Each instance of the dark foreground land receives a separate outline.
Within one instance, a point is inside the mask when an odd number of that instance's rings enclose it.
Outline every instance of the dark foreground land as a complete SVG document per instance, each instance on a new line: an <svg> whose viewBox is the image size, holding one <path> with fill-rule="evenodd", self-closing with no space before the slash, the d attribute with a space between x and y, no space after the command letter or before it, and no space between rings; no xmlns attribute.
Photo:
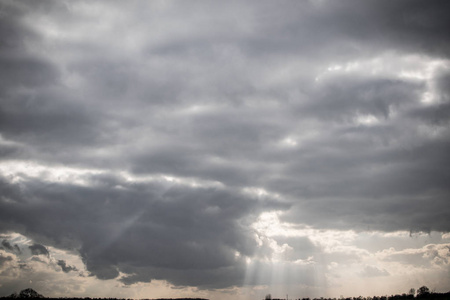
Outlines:
<svg viewBox="0 0 450 300"><path fill-rule="evenodd" d="M36 298L32 297L28 298L16 298L8 296L4 296L6 297L0 297L0 299L27 299L34 300L32 299L47 300L208 300L210 299L200 298L160 298L150 299L144 298L146 299L118 298L92 298L88 297L78 298L69 297L51 298L50 297Z"/></svg>
<svg viewBox="0 0 450 300"><path fill-rule="evenodd" d="M6 296L4 297L0 297L0 299L17 299L27 299L31 300L35 299L44 300L208 300L210 299L200 298L163 298L147 299L149 298L142 299L122 298L93 298L87 297L79 298L67 297L53 298L47 297L37 298L33 297L25 298L21 298Z"/></svg>
<svg viewBox="0 0 450 300"><path fill-rule="evenodd" d="M5 300L13 299L18 300L25 299L30 300L34 299L45 300L134 300L136 299L106 298L95 298L85 297L81 298L67 297L53 298L45 297L32 289L28 287L28 289L23 290L19 293L14 293L8 296L4 297L0 297L0 299ZM158 299L151 299L153 300L208 300L210 299L196 298L175 298L177 299L169 298L160 298ZM143 300L150 300L150 299L140 299Z"/></svg>
<svg viewBox="0 0 450 300"><path fill-rule="evenodd" d="M440 293L430 292L425 294L415 296L411 294L394 295L388 296L384 296L362 297L363 296L355 297L351 297L343 298L345 297L337 298L317 298L309 299L311 298L306 298L288 299L291 300L450 300L450 292L444 293ZM267 296L265 300L287 300L283 298L272 298L268 299Z"/></svg>
<svg viewBox="0 0 450 300"><path fill-rule="evenodd" d="M312 298L314 299L306 298L292 298L291 300L450 300L450 292L442 293L430 292L426 286L419 288L416 295L414 289L412 293L399 295L384 296L362 297L363 296L356 297L338 298L340 299L332 298ZM51 298L45 297L32 289L25 289L19 293L15 293L5 297L0 297L0 300L6 300L13 299L18 300L25 299L32 300L30 299L49 300L136 300L134 299L112 298L92 298L88 297L80 298L69 297ZM210 299L198 298L158 298L153 300L208 300ZM289 300L283 298L272 298L270 294L261 300ZM139 299L141 300L151 300L148 299Z"/></svg>

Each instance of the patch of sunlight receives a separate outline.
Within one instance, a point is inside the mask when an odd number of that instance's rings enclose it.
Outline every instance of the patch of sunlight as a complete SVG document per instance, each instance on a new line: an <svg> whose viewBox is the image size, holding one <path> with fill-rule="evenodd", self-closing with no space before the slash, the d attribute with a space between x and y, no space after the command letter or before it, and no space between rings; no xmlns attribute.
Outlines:
<svg viewBox="0 0 450 300"><path fill-rule="evenodd" d="M258 187L246 187L242 189L242 193L255 197L260 198L268 197L276 199L280 199L280 195L279 194L268 191L266 189Z"/></svg>
<svg viewBox="0 0 450 300"><path fill-rule="evenodd" d="M52 166L39 164L35 162L29 161L11 160L0 164L0 173L9 178L11 182L18 182L25 181L31 178L49 182L69 182L72 184L81 185L85 186L90 184L86 175L97 175L102 173L102 171L98 169L87 169L73 168L62 166Z"/></svg>
<svg viewBox="0 0 450 300"><path fill-rule="evenodd" d="M167 174L158 174L136 175L125 171L107 170L92 168L86 168L72 167L57 165L46 165L31 161L13 160L0 163L0 174L9 179L10 182L15 183L26 181L30 179L56 183L68 183L73 185L86 186L94 186L96 183L93 177L101 175L116 176L128 183L148 183L152 182L182 185L194 188L211 187L223 188L223 184L217 181L205 180L194 178L178 177ZM123 186L117 186L116 188L126 188Z"/></svg>
<svg viewBox="0 0 450 300"><path fill-rule="evenodd" d="M379 119L376 117L372 115L360 115L355 118L355 123L357 123L359 125L372 126L377 124L380 123Z"/></svg>
<svg viewBox="0 0 450 300"><path fill-rule="evenodd" d="M287 137L280 141L281 146L286 147L294 147L298 145L298 144L297 140L291 137Z"/></svg>
<svg viewBox="0 0 450 300"><path fill-rule="evenodd" d="M280 211L273 211L269 212L265 212L261 214L257 220L252 226L257 232L263 235L268 237L277 236L299 236L300 232L291 225L287 223L280 222L279 217Z"/></svg>

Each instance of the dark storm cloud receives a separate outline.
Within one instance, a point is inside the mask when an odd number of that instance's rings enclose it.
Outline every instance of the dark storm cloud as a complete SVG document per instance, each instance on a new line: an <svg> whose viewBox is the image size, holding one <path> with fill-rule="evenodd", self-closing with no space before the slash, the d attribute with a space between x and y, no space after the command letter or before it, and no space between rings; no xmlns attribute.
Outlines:
<svg viewBox="0 0 450 300"><path fill-rule="evenodd" d="M146 268L131 266L128 265L125 270L135 274L120 279L124 284L129 285L138 282L148 282L153 279L158 280L170 280L171 284L182 286L195 286L201 289L215 289L226 288L231 286L242 285L244 281L245 269L244 262L239 262L241 263L216 269L211 269L201 270L197 269L185 270L165 268L160 268L146 267Z"/></svg>
<svg viewBox="0 0 450 300"><path fill-rule="evenodd" d="M94 133L95 129L92 118L86 114L85 110L72 103L54 99L61 95L44 94L39 97L32 97L35 99L24 99L20 97L3 100L0 107L0 128L4 137L9 139L13 138L17 141L35 144L38 147L46 148L67 146L71 144L95 144L95 140L99 137ZM72 141L74 137L77 141Z"/></svg>
<svg viewBox="0 0 450 300"><path fill-rule="evenodd" d="M68 273L72 271L77 271L77 268L74 266L67 265L67 263L63 260L58 260L57 263L58 266L60 266L63 272Z"/></svg>
<svg viewBox="0 0 450 300"><path fill-rule="evenodd" d="M372 76L367 78L357 78L355 73L348 76L341 76L331 79L327 82L317 85L310 96L314 101L309 102L305 105L300 104L298 115L302 115L306 118L311 117L323 120L333 120L339 122L351 122L354 117L360 115L371 115L385 120L389 118L391 114L402 106L405 106L417 100L423 89L420 85L405 81L395 80L387 78L377 78Z"/></svg>
<svg viewBox="0 0 450 300"><path fill-rule="evenodd" d="M49 256L49 253L46 247L40 244L34 244L28 247L33 255L42 255Z"/></svg>
<svg viewBox="0 0 450 300"><path fill-rule="evenodd" d="M12 251L14 248L13 247L8 241L4 239L2 242L2 246L7 250Z"/></svg>
<svg viewBox="0 0 450 300"><path fill-rule="evenodd" d="M134 275L123 280L128 283L144 279L161 279L161 273L166 275L165 279L184 285L191 284L189 272L199 273L195 282L201 286L201 279L216 278L220 282L239 284L240 276L243 276L242 259L236 257L236 252L243 256L253 256L256 245L249 223L264 209L285 209L286 205L270 200L260 200L218 189L194 188L174 186L166 189L156 184L130 184L123 180L100 177L90 181L100 183L92 188L72 185L56 184L51 187L42 182L37 181L26 184L27 188L7 195L10 201L2 201L1 225L3 229L23 232L34 237L44 236L48 238L48 243L65 248L72 247L64 242L68 237L76 242L88 270L99 278L108 279L117 277L120 271ZM37 244L30 246L33 254L48 254L44 246ZM14 224L21 219L28 220L19 226ZM160 271L150 272L146 269ZM13 189L20 189L16 185Z"/></svg>
<svg viewBox="0 0 450 300"><path fill-rule="evenodd" d="M21 147L15 146L17 145L5 144L7 145L2 144L1 146L0 144L0 160L6 160L20 156Z"/></svg>
<svg viewBox="0 0 450 300"><path fill-rule="evenodd" d="M10 252L21 254L21 250L19 246L16 244L12 245L5 239L3 239L1 244L5 250L6 250Z"/></svg>
<svg viewBox="0 0 450 300"><path fill-rule="evenodd" d="M6 166L2 171L0 183L0 231L16 231L34 238L39 243L69 249L79 249L88 270L100 279L116 278L121 271L127 275L120 280L126 284L164 278L176 284L215 288L243 283L246 257L271 255L268 245L259 254L251 225L263 211L280 210L282 219L318 228L395 231L400 230L450 231L449 147L449 85L448 58L450 51L448 1L317 1L189 3L103 2L3 1L0 7L0 160L14 166L17 160L46 167L41 179ZM96 168L105 175L78 175L84 184L69 181L47 182L44 175L59 166L80 170ZM288 260L304 260L318 250L308 239L276 237L277 243L292 245ZM165 175L180 180L193 180L197 187L160 181L137 183L115 174L124 171L140 177ZM266 200L243 193L241 189L257 187L279 195L281 200ZM414 71L425 72L417 79L398 75L416 63ZM205 181L219 183L220 189L203 186ZM422 103L427 92L435 102ZM254 268L268 271L271 267L261 264ZM377 272L369 267L364 272L368 276ZM442 65L429 72L430 63ZM304 278L293 269L293 278ZM72 267L60 262L62 270Z"/></svg>
<svg viewBox="0 0 450 300"><path fill-rule="evenodd" d="M301 53L311 59L323 58L327 59L346 60L371 56L383 51L396 51L434 55L441 57L447 57L450 46L447 36L446 29L450 23L447 12L449 4L444 1L433 1L433 3L424 3L420 1L399 1L393 2L372 0L361 3L352 0L336 3L329 1L303 1L299 2L287 1L280 5L268 2L260 2L248 17L256 23L258 31L240 41L244 49L255 56L290 55L297 55Z"/></svg>
<svg viewBox="0 0 450 300"><path fill-rule="evenodd" d="M21 23L20 21L30 9L24 5L11 5L7 2L3 2L0 7L2 14L0 21L0 66L2 70L0 74L0 83L2 100L15 94L19 88L24 88L35 89L48 87L55 83L59 75L57 69L48 61L31 53L27 48L27 42L34 42L39 43L41 38L33 29Z"/></svg>

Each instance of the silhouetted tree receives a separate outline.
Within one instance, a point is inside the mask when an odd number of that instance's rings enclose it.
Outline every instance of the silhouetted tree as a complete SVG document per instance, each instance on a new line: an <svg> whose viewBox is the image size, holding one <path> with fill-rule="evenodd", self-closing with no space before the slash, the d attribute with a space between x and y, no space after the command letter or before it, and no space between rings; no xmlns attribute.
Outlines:
<svg viewBox="0 0 450 300"><path fill-rule="evenodd" d="M430 292L429 288L425 286L420 287L417 291L417 296L420 297L427 296Z"/></svg>

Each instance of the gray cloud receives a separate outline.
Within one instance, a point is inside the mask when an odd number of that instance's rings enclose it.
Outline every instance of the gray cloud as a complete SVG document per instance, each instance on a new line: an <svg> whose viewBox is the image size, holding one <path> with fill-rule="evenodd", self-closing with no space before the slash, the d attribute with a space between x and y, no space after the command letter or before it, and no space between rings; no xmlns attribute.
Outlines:
<svg viewBox="0 0 450 300"><path fill-rule="evenodd" d="M371 266L365 266L364 270L360 273L361 276L366 277L374 277L385 276L389 276L389 272L383 269L381 271L379 268Z"/></svg>
<svg viewBox="0 0 450 300"><path fill-rule="evenodd" d="M46 247L40 244L34 244L30 246L29 245L29 250L30 248L32 254L35 255L42 255L49 256L49 253Z"/></svg>
<svg viewBox="0 0 450 300"><path fill-rule="evenodd" d="M72 271L77 271L77 268L74 266L67 265L67 263L63 260L58 260L57 263L58 266L60 266L63 272L68 273Z"/></svg>
<svg viewBox="0 0 450 300"><path fill-rule="evenodd" d="M273 200L259 200L255 198L247 198L242 195L215 188L193 188L177 186L166 188L157 185L141 184L129 184L119 178L100 177L91 179L99 184L93 187L82 187L64 184L56 184L49 187L44 183L35 181L26 185L27 189L8 196L11 201L2 203L2 228L19 231L25 230L31 236L46 236L53 245L68 248L73 245L66 243L67 236L80 247L80 252L88 270L101 279L110 279L119 276L118 270L136 275L123 281L128 282L132 279L149 278L160 278L159 272L149 275L145 268L155 268L168 276L166 279L185 285L190 281L183 283L183 278L190 278L187 274L194 271L199 273L197 280L211 278L219 279L221 275L229 277L221 281L239 283L239 278L236 273L242 272L242 261L235 257L236 250L244 256L252 256L255 250L256 243L252 236L253 232L249 227L252 215L254 219L264 209L287 209L286 205ZM37 244L29 247L33 254L49 254L44 246ZM15 226L16 220L24 218L28 221L20 226ZM146 275L140 275L137 270L141 270ZM224 273L220 270L231 270ZM124 187L118 190L118 186Z"/></svg>
<svg viewBox="0 0 450 300"><path fill-rule="evenodd" d="M283 255L283 259L287 261L307 260L310 257L312 257L319 253L323 252L318 246L314 245L308 237L294 237L278 236L272 237L280 246L284 245L288 245L290 247Z"/></svg>
<svg viewBox="0 0 450 300"><path fill-rule="evenodd" d="M450 249L448 244L444 244L438 245L434 244L430 244L425 246L420 249L408 249L401 251L386 251L384 258L384 260L391 261L399 262L405 264L416 266L428 266L433 265L444 266L448 266L449 264Z"/></svg>
<svg viewBox="0 0 450 300"><path fill-rule="evenodd" d="M5 256L1 255L0 258L0 267L4 265L2 264L5 264L5 262L11 261L13 260L11 256Z"/></svg>
<svg viewBox="0 0 450 300"><path fill-rule="evenodd" d="M3 239L1 244L6 251L7 249L7 251L19 254L21 254L21 250L19 246L17 244L11 245L9 241L5 239Z"/></svg>
<svg viewBox="0 0 450 300"><path fill-rule="evenodd" d="M163 278L175 284L215 288L241 284L245 278L245 257L270 256L271 248L258 249L252 226L262 212L278 210L282 220L323 229L441 231L450 232L449 179L449 80L448 63L450 23L448 1L378 1L226 2L213 5L203 1L188 4L131 2L83 3L40 1L3 1L0 7L0 159L5 166L30 165L26 171L4 166L0 175L0 232L16 231L36 240L32 253L49 255L44 244L79 252L89 272L101 279L117 278L120 272L128 274L120 280L126 284ZM293 246L287 260L304 260L319 250L306 238L275 237L276 242ZM58 182L45 177L60 166L83 172ZM242 191L259 187L270 193L265 199ZM33 176L34 164L47 169ZM63 272L73 267L57 261ZM127 179L123 172L146 180ZM196 182L192 185L176 183L182 180ZM365 275L377 273L368 266ZM167 177L175 182L151 179ZM255 268L270 270L263 263ZM86 9L85 5L95 5L95 10Z"/></svg>
<svg viewBox="0 0 450 300"><path fill-rule="evenodd" d="M2 246L7 250L13 251L12 250L14 249L12 245L6 240L4 240L6 239L2 240Z"/></svg>

